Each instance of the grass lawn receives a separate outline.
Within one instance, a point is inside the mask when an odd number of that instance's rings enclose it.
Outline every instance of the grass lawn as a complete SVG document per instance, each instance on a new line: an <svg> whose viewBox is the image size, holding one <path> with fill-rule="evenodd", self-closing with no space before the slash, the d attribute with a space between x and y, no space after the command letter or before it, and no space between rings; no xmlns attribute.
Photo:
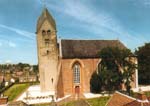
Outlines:
<svg viewBox="0 0 150 106"><path fill-rule="evenodd" d="M145 92L145 95L148 97L150 97L150 90L149 92Z"/></svg>
<svg viewBox="0 0 150 106"><path fill-rule="evenodd" d="M89 99L87 100L91 106L105 106L110 97L99 97L101 98L97 98Z"/></svg>
<svg viewBox="0 0 150 106"><path fill-rule="evenodd" d="M11 87L4 92L4 95L7 96L8 96L8 100L11 101L12 101L17 97L26 89L31 85L29 83L25 83L23 84L16 84Z"/></svg>

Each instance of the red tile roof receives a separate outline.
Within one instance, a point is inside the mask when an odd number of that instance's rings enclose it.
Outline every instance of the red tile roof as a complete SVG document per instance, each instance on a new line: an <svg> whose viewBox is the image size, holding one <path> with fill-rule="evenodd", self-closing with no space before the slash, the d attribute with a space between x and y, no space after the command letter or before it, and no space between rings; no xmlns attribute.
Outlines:
<svg viewBox="0 0 150 106"><path fill-rule="evenodd" d="M136 99L127 95L117 92L116 91L107 103L106 106L150 106L150 102L148 100L142 100ZM145 95L144 98L145 99Z"/></svg>
<svg viewBox="0 0 150 106"><path fill-rule="evenodd" d="M108 102L106 106L123 106L128 103L135 101L135 99L130 97L129 99L126 95L125 95L118 92L114 93L113 95Z"/></svg>
<svg viewBox="0 0 150 106"><path fill-rule="evenodd" d="M134 101L129 103L123 106L150 106L150 102L139 102L136 100Z"/></svg>

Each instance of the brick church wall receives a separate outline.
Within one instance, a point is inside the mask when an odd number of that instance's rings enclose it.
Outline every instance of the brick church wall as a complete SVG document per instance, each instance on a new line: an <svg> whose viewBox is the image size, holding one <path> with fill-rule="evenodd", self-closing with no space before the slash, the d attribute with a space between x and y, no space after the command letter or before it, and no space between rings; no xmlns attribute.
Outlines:
<svg viewBox="0 0 150 106"><path fill-rule="evenodd" d="M61 59L62 66L61 69L60 81L58 85L58 92L61 94L58 96L62 97L63 95L74 94L75 94L75 86L73 82L73 66L75 63L79 63L81 68L80 73L80 93L86 93L90 92L90 82L91 76L94 71L96 71L97 66L98 64L101 60L97 58L92 58L94 59ZM131 83L132 88L135 88L135 82L136 78L134 73L133 75L134 81L132 82Z"/></svg>
<svg viewBox="0 0 150 106"><path fill-rule="evenodd" d="M90 79L93 72L95 71L100 59L62 59L61 61L62 65L62 69L61 67L62 73L62 77L63 85L64 95L70 94L74 94L75 92L75 85L73 83L73 68L72 70L73 65L77 62L79 63L81 67L80 74L80 93L86 92L90 92Z"/></svg>
<svg viewBox="0 0 150 106"><path fill-rule="evenodd" d="M65 97L64 96L64 92L63 83L62 76L63 78L62 74L62 70L60 70L60 72L57 85L57 98Z"/></svg>

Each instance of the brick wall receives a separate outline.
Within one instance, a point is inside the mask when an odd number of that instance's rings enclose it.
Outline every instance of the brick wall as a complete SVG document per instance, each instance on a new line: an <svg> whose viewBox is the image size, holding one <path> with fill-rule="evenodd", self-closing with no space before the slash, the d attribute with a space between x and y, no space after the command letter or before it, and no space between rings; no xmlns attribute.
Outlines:
<svg viewBox="0 0 150 106"><path fill-rule="evenodd" d="M92 73L96 70L97 66L100 61L100 59L97 58L93 59L62 59L60 60L62 64L61 70L61 74L59 79L60 80L58 86L58 94L60 94L62 98L62 95L75 94L75 86L76 86L73 82L73 66L76 62L80 64L81 69L80 70L80 83L79 85L80 89L80 93L83 93L90 92L90 80ZM132 87L134 88L135 87L136 77L134 73L133 75L134 80L131 84ZM122 88L123 89L125 89L123 85Z"/></svg>
<svg viewBox="0 0 150 106"><path fill-rule="evenodd" d="M97 65L99 61L99 59L63 59L61 60L62 66L61 70L62 72L63 89L61 90L64 90L64 95L70 94L74 94L75 92L75 86L73 82L73 69L72 69L74 64L77 62L80 64L80 85L79 83L80 89L80 93L86 92L90 92L90 79L92 74L96 69Z"/></svg>
<svg viewBox="0 0 150 106"><path fill-rule="evenodd" d="M7 104L8 100L8 98L7 97L4 97L0 98L0 105L5 104Z"/></svg>

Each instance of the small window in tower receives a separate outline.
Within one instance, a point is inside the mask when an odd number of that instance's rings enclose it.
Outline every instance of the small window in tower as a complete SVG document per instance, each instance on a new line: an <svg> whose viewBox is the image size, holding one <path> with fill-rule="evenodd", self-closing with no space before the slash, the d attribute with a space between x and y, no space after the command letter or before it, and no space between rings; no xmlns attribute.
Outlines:
<svg viewBox="0 0 150 106"><path fill-rule="evenodd" d="M45 46L48 47L49 47L50 41L49 39L45 39Z"/></svg>
<svg viewBox="0 0 150 106"><path fill-rule="evenodd" d="M51 82L53 83L53 78L51 78Z"/></svg>
<svg viewBox="0 0 150 106"><path fill-rule="evenodd" d="M50 35L51 34L51 30L47 30L47 35Z"/></svg>
<svg viewBox="0 0 150 106"><path fill-rule="evenodd" d="M44 30L42 30L42 35L45 36L46 35L46 31Z"/></svg>
<svg viewBox="0 0 150 106"><path fill-rule="evenodd" d="M50 51L48 49L47 51L47 55L48 55Z"/></svg>

